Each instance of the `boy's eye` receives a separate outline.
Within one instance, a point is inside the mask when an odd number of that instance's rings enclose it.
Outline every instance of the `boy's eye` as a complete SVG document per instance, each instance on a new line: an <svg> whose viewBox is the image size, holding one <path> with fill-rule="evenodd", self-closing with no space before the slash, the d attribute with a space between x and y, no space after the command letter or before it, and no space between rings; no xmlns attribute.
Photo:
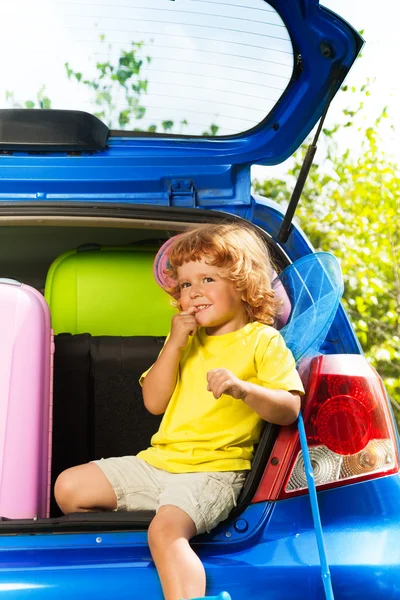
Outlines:
<svg viewBox="0 0 400 600"><path fill-rule="evenodd" d="M212 277L205 277L204 280L207 283L213 282L214 281Z"/></svg>

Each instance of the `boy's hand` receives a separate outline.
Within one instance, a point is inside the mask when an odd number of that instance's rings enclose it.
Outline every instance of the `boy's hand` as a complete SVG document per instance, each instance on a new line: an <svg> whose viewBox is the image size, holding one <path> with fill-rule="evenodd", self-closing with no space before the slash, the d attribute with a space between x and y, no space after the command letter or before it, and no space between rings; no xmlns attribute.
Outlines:
<svg viewBox="0 0 400 600"><path fill-rule="evenodd" d="M223 394L229 395L236 399L244 399L246 395L245 382L236 377L232 372L226 369L221 368L208 371L207 376L208 385L207 390L213 393L214 396L217 400Z"/></svg>
<svg viewBox="0 0 400 600"><path fill-rule="evenodd" d="M185 347L187 343L189 335L191 336L195 334L197 329L197 322L193 313L197 312L195 307L190 307L187 311L183 311L173 316L171 326L171 331L169 341L181 349Z"/></svg>

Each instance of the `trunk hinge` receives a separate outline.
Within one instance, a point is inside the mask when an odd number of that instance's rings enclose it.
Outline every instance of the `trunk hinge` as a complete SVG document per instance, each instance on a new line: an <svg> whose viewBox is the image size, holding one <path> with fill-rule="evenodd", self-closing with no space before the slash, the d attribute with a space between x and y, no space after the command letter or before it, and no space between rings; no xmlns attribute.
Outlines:
<svg viewBox="0 0 400 600"><path fill-rule="evenodd" d="M278 242L284 243L288 240L292 227L292 220L312 164L317 148L317 142L323 126L324 121L334 95L336 94L338 82L343 80L343 74L344 68L342 65L335 74L327 100L327 103L320 119L313 141L309 146L291 197L279 232L277 238Z"/></svg>
<svg viewBox="0 0 400 600"><path fill-rule="evenodd" d="M168 192L169 204L170 206L193 207L197 207L197 193L193 181L190 179L174 179L170 181Z"/></svg>

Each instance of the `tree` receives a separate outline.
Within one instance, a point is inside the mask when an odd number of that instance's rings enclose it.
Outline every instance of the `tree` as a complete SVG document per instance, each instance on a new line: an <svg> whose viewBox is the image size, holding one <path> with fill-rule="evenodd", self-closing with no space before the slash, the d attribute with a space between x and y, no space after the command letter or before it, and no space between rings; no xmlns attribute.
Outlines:
<svg viewBox="0 0 400 600"><path fill-rule="evenodd" d="M140 124L146 115L145 98L148 92L149 82L146 76L146 67L152 62L152 58L145 53L143 42L132 41L128 49L121 49L119 57L114 61L110 60L96 63L96 75L92 78L87 77L79 70L75 70L68 62L64 63L68 80L74 81L90 90L94 103L99 108L94 114L106 123L110 129L125 129L133 131L145 131L153 133L157 131L157 124L152 124L145 128ZM51 108L51 100L44 93L45 88L44 84L37 94L37 99L25 101L22 106L26 108ZM177 123L168 119L161 122L162 133L182 134L189 123L186 118ZM208 129L203 132L203 136L215 136L220 128L212 122ZM6 100L14 107L22 107L15 99L13 92L6 92ZM106 44L105 35L100 35L101 43ZM108 54L112 48L108 46ZM119 108L122 104L123 108Z"/></svg>
<svg viewBox="0 0 400 600"><path fill-rule="evenodd" d="M51 101L45 94L45 85L43 85L37 93L36 96L36 100L29 100L25 101L22 105L16 101L15 97L13 92L6 91L6 102L10 104L14 108L25 108L30 109L34 108L47 109L51 109Z"/></svg>
<svg viewBox="0 0 400 600"><path fill-rule="evenodd" d="M400 218L400 168L384 154L381 133L387 114L385 108L372 126L357 128L356 117L364 106L361 102L356 110L344 109L344 121L324 131L326 149L322 156L317 154L317 159L312 167L296 213L299 224L308 236L316 249L333 252L341 263L345 285L343 302L368 359L383 377L400 425ZM295 154L287 178L254 182L254 191L285 205L290 197L290 182L298 177L307 146L306 142ZM361 151L357 157L348 148L342 153L333 137L341 133L344 128L351 128L352 135L359 135Z"/></svg>

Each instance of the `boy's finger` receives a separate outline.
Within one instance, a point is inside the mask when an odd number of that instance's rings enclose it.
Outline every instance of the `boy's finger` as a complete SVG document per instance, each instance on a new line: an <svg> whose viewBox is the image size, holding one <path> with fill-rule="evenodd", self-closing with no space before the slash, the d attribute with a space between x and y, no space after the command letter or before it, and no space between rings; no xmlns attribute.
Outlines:
<svg viewBox="0 0 400 600"><path fill-rule="evenodd" d="M220 370L221 369L215 368L217 369L212 369L207 372L207 380L210 380L208 379L216 373L216 372Z"/></svg>
<svg viewBox="0 0 400 600"><path fill-rule="evenodd" d="M191 310L189 310L193 307L190 307L190 308L184 311L182 310L177 314L181 315L189 315L191 314Z"/></svg>
<svg viewBox="0 0 400 600"><path fill-rule="evenodd" d="M206 377L208 384L211 384L212 382L215 378L215 371L213 370L207 372Z"/></svg>

